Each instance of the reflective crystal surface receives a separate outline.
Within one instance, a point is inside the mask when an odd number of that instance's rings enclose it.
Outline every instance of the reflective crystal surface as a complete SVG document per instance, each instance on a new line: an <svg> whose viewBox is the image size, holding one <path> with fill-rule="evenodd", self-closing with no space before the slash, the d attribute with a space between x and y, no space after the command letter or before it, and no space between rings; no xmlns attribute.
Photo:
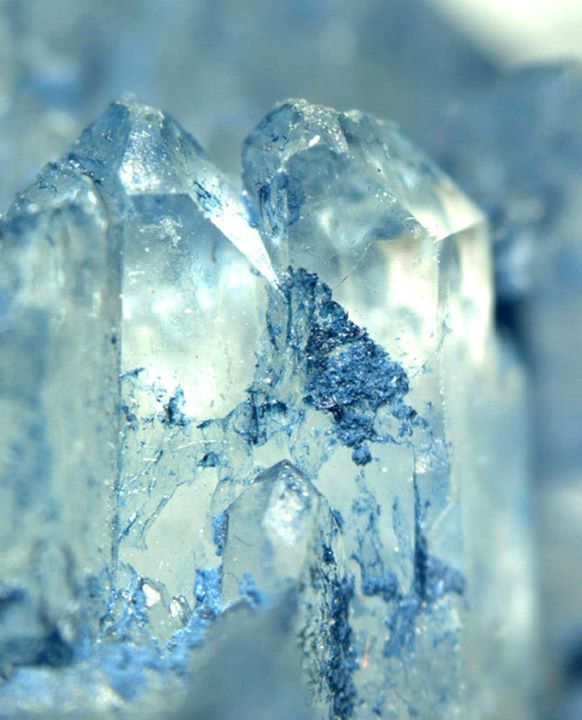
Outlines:
<svg viewBox="0 0 582 720"><path fill-rule="evenodd" d="M508 357L500 365L490 322L491 296L488 243L483 218L454 185L391 125L357 113L343 114L293 101L277 108L245 142L244 179L259 211L267 246L281 267L298 265L318 274L352 318L367 327L375 341L388 351L397 393L380 401L376 380L389 370L370 347L358 353L357 341L332 354L318 380L322 385L310 403L331 414L339 444L353 447L351 473L348 450L338 447L318 471L318 485L345 519L344 543L359 569L353 620L358 656L367 658L354 675L372 701L362 715L374 708L400 716L416 712L428 716L521 714L519 688L525 668L519 658L528 637L528 552L522 455L519 378ZM502 549L492 564L484 537L490 531ZM492 627L509 634L503 643L492 642ZM378 643L376 629L382 621L390 632ZM461 684L470 686L468 705L462 706ZM352 476L351 483L337 483L338 474ZM361 440L371 441L369 457L362 449ZM359 379L355 387L348 381L350 370ZM514 429L506 436L502 422ZM474 697L483 692L483 706Z"/></svg>
<svg viewBox="0 0 582 720"><path fill-rule="evenodd" d="M2 222L0 358L9 381L4 382L2 511L4 607L0 623L6 681L0 687L0 700L10 713L146 714L193 708L203 717L261 717L241 678L257 684L268 652L275 658L269 672L282 694L264 692L263 712L282 719L290 706L312 718L525 718L532 647L521 376L511 352L494 334L488 236L483 217L450 180L387 121L292 100L277 106L248 137L243 150L243 193L214 166L199 146L169 115L129 100L112 104L59 162L49 165L14 204ZM215 664L231 675L223 695Z"/></svg>

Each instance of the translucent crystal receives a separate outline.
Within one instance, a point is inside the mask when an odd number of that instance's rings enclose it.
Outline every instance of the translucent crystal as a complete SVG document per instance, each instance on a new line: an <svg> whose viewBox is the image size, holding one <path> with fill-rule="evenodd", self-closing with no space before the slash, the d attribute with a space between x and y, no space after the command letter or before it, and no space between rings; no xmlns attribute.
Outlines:
<svg viewBox="0 0 582 720"><path fill-rule="evenodd" d="M260 475L251 486L244 490L227 511L228 530L223 555L223 601L233 605L242 595L253 606L270 605L291 592L296 598L297 607L291 617L293 632L287 635L297 635L307 684L311 691L314 717L350 717L354 706L354 690L350 670L355 664L349 621L349 603L352 593L351 582L345 571L345 562L339 537L341 529L323 496L289 462L282 462Z"/></svg>
<svg viewBox="0 0 582 720"><path fill-rule="evenodd" d="M3 274L6 334L2 349L6 356L5 415L20 419L3 434L6 450L5 493L12 493L2 505L7 548L16 543L14 564L32 575L22 583L10 570L3 574L7 596L34 591L28 586L36 583L34 567L21 559L20 541L29 553L37 545L16 521L24 511L41 546L48 534L64 556L63 573L71 565L103 572L104 556L98 567L68 548L72 537L109 557L108 521L113 527L113 562L106 571L115 588L117 572L129 572L127 562L136 562L138 573L159 578L180 596L191 587L191 574L185 571L182 583L172 580L185 553L188 559L194 537L180 554L183 527L172 528L177 537L175 564L165 573L154 530L150 547L135 558L144 531L185 481L193 479L190 465L180 480L176 463L164 477L164 439L183 430L181 406L210 416L244 392L254 364L238 360L250 339L244 335L245 317L260 312L253 293L264 293L251 271L252 265L216 227L233 230L235 241L268 274L270 265L256 234L242 218L240 204L194 142L169 119L146 106L115 104L88 130L62 161L47 168L33 186L18 198L4 226ZM47 505L46 490L32 491L48 475L45 484L55 484L54 511ZM207 330L217 320L220 331L213 346L201 351ZM52 625L33 632L34 624L27 623L27 631L52 636ZM36 505L42 522L27 507ZM22 365L17 348L30 360ZM216 312L225 302L229 314ZM62 598L50 603L66 607ZM214 291L223 282L224 294Z"/></svg>
<svg viewBox="0 0 582 720"><path fill-rule="evenodd" d="M389 370L370 346L358 355L356 342L334 351L318 379L322 401L310 403L331 415L341 444L355 444L342 435L345 414L352 411L353 392L358 413L368 411L370 424L357 440L371 441L369 454L357 446L351 457L339 446L317 470L317 486L344 518L346 552L361 567L352 620L359 663L354 682L369 704L362 717L374 707L398 717L415 712L427 717L522 715L525 667L516 662L529 640L527 536L522 513L525 472L497 451L505 396L509 409L519 407L519 380L514 371L497 370L496 347L490 324L491 294L487 237L482 216L440 171L404 139L395 126L357 113L342 114L301 102L289 102L272 112L245 143L244 177L268 247L280 266L306 267L329 285L334 297L392 358ZM366 407L360 399L377 394L374 383L391 370L401 384L401 395ZM507 528L493 564L483 538L483 527ZM510 634L503 644L491 641L493 626ZM502 590L508 580L513 584L512 601ZM460 687L469 686L465 707ZM507 509L501 497L513 495Z"/></svg>
<svg viewBox="0 0 582 720"><path fill-rule="evenodd" d="M324 500L310 483L303 478L289 463L283 462L260 475L227 510L228 531L223 554L223 597L228 602L236 602L240 596L240 587L251 575L254 583L266 594L265 601L271 596L283 592L289 581L297 582L303 572L310 564L316 567L324 562L316 554L326 545L331 549L334 519ZM327 541L322 535L327 524ZM309 559L307 555L314 552L315 556Z"/></svg>
<svg viewBox="0 0 582 720"><path fill-rule="evenodd" d="M86 637L86 618L94 614L94 603L107 594L107 577L103 574L110 556L109 525L116 464L117 421L116 411L119 358L115 339L119 322L119 249L113 237L108 238L105 207L91 183L80 180L71 200L13 214L0 228L0 405L3 419L0 440L0 521L1 571L0 664L3 670L15 663L37 662L53 664L70 660L72 648Z"/></svg>
<svg viewBox="0 0 582 720"><path fill-rule="evenodd" d="M3 361L13 374L3 391L10 417L25 418L2 429L8 447L21 448L50 471L42 493L30 493L31 511L19 528L7 522L19 510L17 494L5 503L8 555L2 561L10 614L0 615L0 634L10 652L0 699L9 707L34 712L148 712L185 697L187 676L213 678L207 666L248 643L249 626L266 649L279 637L281 674L290 671L289 698L308 697L314 718L525 718L524 658L529 651L527 536L523 529L523 447L507 450L506 423L521 427L520 371L492 333L488 236L482 216L448 179L390 124L359 113L344 114L300 101L278 106L247 139L243 160L243 197L170 116L134 102L115 103L15 203L2 223ZM14 485L8 468L3 487L31 489L42 475L13 456L23 481ZM50 537L67 560L65 567L40 555L46 576L37 572L37 548ZM232 713L228 700L209 705L195 680L200 712ZM36 654L58 636L62 660ZM21 360L48 356L42 372ZM53 597L53 589L71 586L71 600ZM249 678L262 665L251 652ZM59 218L59 243L49 223Z"/></svg>

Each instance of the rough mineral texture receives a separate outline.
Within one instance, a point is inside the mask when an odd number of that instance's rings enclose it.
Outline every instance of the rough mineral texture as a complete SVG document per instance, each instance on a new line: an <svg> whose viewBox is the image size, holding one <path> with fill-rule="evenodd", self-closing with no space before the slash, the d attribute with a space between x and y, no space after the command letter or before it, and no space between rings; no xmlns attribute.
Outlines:
<svg viewBox="0 0 582 720"><path fill-rule="evenodd" d="M485 220L454 184L387 121L292 100L277 106L248 137L243 150L243 193L213 165L198 144L166 114L134 101L114 103L58 162L48 165L2 220L0 279L0 402L2 406L2 574L0 704L9 715L181 716L180 703L199 718L429 719L526 719L532 618L525 480L522 381L517 363L493 332L489 246Z"/></svg>

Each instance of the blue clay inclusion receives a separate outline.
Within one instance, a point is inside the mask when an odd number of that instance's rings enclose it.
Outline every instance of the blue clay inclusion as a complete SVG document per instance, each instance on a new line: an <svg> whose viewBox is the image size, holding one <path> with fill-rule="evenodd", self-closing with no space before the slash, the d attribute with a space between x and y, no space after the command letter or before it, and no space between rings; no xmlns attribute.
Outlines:
<svg viewBox="0 0 582 720"><path fill-rule="evenodd" d="M228 529L229 517L227 512L223 511L216 516L213 521L213 540L216 546L216 553L219 557L222 556L228 535Z"/></svg>
<svg viewBox="0 0 582 720"><path fill-rule="evenodd" d="M204 613L204 615L213 616L218 615L222 609L222 573L221 568L213 568L209 569L197 569L194 586L194 593L197 603L197 611Z"/></svg>
<svg viewBox="0 0 582 720"><path fill-rule="evenodd" d="M260 590L256 583L254 576L249 572L244 572L239 582L239 589L241 598L248 603L250 607L256 610L263 609L269 606L270 602L269 596L267 594Z"/></svg>

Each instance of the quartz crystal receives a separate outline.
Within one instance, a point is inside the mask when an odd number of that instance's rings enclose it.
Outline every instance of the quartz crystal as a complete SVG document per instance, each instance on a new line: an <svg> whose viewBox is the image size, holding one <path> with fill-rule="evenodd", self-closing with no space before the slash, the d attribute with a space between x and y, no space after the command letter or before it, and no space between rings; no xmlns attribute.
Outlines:
<svg viewBox="0 0 582 720"><path fill-rule="evenodd" d="M449 179L388 122L293 100L277 106L246 139L243 154L243 192L214 166L200 147L170 116L134 101L115 102L58 162L48 165L3 218L0 275L2 446L2 585L0 702L12 713L140 714L171 717L171 694L197 717L273 717L347 718L514 719L530 717L526 702L532 616L526 521L522 380L516 360L494 332L489 247L485 219ZM259 687L266 676L280 692Z"/></svg>

